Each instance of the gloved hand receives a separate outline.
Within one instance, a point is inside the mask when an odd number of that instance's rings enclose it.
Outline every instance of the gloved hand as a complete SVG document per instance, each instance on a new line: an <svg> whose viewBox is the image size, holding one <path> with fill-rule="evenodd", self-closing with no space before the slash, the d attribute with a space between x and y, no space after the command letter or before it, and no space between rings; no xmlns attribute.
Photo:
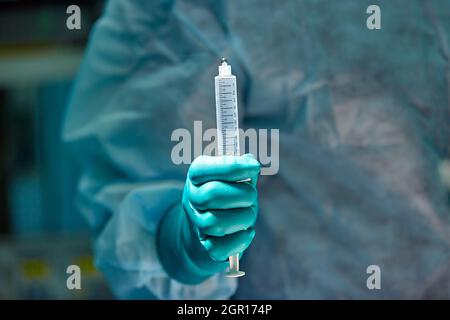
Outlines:
<svg viewBox="0 0 450 320"><path fill-rule="evenodd" d="M163 217L158 228L157 241L157 249L160 260L167 273L178 281L190 284L200 283L213 274L224 270L228 265L228 256L239 254L240 258L250 244L255 235L254 226L258 212L256 184L260 170L260 164L250 153L240 156L213 157L203 156L197 157L190 166L182 198L182 204L174 208ZM247 178L251 181L241 182Z"/></svg>

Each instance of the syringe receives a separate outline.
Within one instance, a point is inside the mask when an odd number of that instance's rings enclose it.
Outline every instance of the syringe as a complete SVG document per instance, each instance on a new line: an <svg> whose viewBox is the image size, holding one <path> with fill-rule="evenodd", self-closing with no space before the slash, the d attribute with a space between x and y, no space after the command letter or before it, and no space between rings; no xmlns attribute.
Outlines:
<svg viewBox="0 0 450 320"><path fill-rule="evenodd" d="M223 57L219 66L219 74L215 78L216 115L217 123L218 149L218 155L240 155L239 136L237 94L236 77L231 72L231 67L227 62ZM225 275L229 277L240 277L246 274L244 272L239 270L239 254L237 254L229 257L229 268Z"/></svg>

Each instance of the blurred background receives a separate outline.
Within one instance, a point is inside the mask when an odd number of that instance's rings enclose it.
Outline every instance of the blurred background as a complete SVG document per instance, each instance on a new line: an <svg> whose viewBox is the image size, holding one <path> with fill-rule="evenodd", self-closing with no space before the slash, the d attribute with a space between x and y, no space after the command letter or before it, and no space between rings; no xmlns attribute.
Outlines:
<svg viewBox="0 0 450 320"><path fill-rule="evenodd" d="M86 45L88 36L104 5L104 1L75 1L82 10L82 30L70 30L66 29L67 7L74 3L70 1L39 1L39 5L32 1L10 1L0 0L0 299L103 299L112 297L102 276L93 266L89 230L76 207L76 187L78 171L75 161L61 143L61 129L67 100ZM439 170L443 182L450 191L450 150L447 144L448 130L434 140L444 141L440 146L439 153L443 160ZM82 269L82 290L71 290L66 289L66 267L75 263ZM437 120L447 123L444 115ZM450 192L448 198L450 204Z"/></svg>
<svg viewBox="0 0 450 320"><path fill-rule="evenodd" d="M66 28L67 8L71 1L0 1L0 299L91 299L111 297L103 279L93 266L88 229L75 206L75 194L77 170L76 164L61 145L61 132L62 120L71 85L79 66L84 48L92 25L101 13L103 1L76 1L82 12L82 30L70 30ZM78 264L82 271L82 290L66 290L66 267L72 264Z"/></svg>

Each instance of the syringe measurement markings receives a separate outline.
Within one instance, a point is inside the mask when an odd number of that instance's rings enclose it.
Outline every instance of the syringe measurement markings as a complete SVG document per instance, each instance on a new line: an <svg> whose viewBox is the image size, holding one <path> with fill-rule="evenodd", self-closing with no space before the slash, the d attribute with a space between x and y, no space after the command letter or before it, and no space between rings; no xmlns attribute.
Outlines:
<svg viewBox="0 0 450 320"><path fill-rule="evenodd" d="M222 117L226 117L230 118L231 117L235 117L235 114L231 111L225 111L220 113Z"/></svg>
<svg viewBox="0 0 450 320"><path fill-rule="evenodd" d="M221 116L220 122L223 127L222 132L223 140L223 144L222 146L224 150L230 149L236 152L237 146L237 138L235 132L237 128L237 123L235 114L236 106L236 99L235 97L236 93L234 84L229 84L227 79L225 80L219 80L218 100L220 108L220 112Z"/></svg>
<svg viewBox="0 0 450 320"><path fill-rule="evenodd" d="M223 119L219 120L221 121L221 124L225 124L228 125L232 124L234 126L236 123L235 119L233 118L228 117L227 119Z"/></svg>

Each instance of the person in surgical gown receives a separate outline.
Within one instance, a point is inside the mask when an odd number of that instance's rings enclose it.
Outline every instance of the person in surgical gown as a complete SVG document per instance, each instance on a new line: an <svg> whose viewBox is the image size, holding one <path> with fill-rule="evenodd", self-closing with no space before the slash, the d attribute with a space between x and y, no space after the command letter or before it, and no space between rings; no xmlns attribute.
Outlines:
<svg viewBox="0 0 450 320"><path fill-rule="evenodd" d="M447 197L437 171L440 161L450 155L450 50L450 1L388 0L380 1L382 29L370 31L366 26L367 8L373 1L298 1L114 0L107 3L102 16L93 29L83 63L72 93L64 129L64 140L80 161L82 169L79 185L80 208L93 230L96 264L106 277L118 298L198 299L239 298L259 299L402 298L450 298L450 215ZM246 276L238 280L226 278L221 271L196 285L188 285L169 277L159 261L155 246L155 234L161 217L174 205L180 202L189 165L175 165L171 160L171 151L175 144L170 138L176 128L188 128L192 133L194 121L202 121L204 128L215 128L214 78L221 56L227 57L238 80L240 124L243 128L280 128L279 173L271 176L260 176L258 183L259 213L255 228L256 236L240 261ZM381 268L381 290L369 290L366 283L370 264Z"/></svg>

